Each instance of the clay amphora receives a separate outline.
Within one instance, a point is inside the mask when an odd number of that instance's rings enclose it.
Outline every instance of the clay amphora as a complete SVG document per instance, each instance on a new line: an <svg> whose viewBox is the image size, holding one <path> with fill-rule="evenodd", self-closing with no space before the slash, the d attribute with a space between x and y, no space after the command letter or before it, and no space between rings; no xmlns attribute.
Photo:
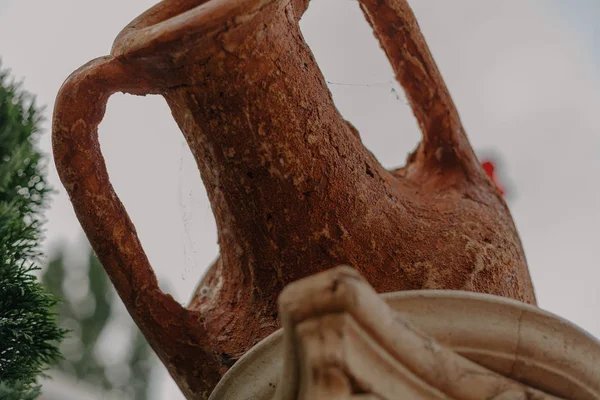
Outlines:
<svg viewBox="0 0 600 400"><path fill-rule="evenodd" d="M364 146L357 131L338 112L314 58L299 29L298 21L308 5L308 0L165 0L137 18L119 34L110 55L93 60L73 73L63 85L57 99L53 124L53 145L57 168L84 230L134 320L188 398L206 398L225 371L253 345L279 327L276 300L286 284L342 263L355 267L379 293L411 289L453 289L491 293L535 304L534 294L520 241L503 198L482 170L470 146L451 99L409 7L404 0L362 0L360 4L404 88L423 133L423 140L403 168L387 172ZM165 98L196 159L217 223L221 256L207 273L188 307L183 307L160 290L132 223L110 183L96 134L109 96L118 91L137 95L158 94Z"/></svg>

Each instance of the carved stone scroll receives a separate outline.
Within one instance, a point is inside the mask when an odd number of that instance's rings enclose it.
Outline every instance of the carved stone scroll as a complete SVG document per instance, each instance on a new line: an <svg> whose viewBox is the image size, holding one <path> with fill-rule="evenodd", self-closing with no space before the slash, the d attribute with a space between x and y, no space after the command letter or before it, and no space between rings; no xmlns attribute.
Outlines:
<svg viewBox="0 0 600 400"><path fill-rule="evenodd" d="M339 267L290 284L280 296L280 311L283 329L255 347L227 373L212 395L210 400L406 399L508 400L519 399L549 400L553 399L600 400L600 342L575 326L535 307L494 296L448 291L423 291L401 292L380 296L353 268Z"/></svg>
<svg viewBox="0 0 600 400"><path fill-rule="evenodd" d="M351 399L366 395L379 399L474 399L528 399L553 400L557 398L493 372L449 350L430 337L420 332L399 314L394 312L355 270L341 267L292 284L284 290L280 299L280 309L284 330L284 343L288 349L284 373L275 400L300 400Z"/></svg>

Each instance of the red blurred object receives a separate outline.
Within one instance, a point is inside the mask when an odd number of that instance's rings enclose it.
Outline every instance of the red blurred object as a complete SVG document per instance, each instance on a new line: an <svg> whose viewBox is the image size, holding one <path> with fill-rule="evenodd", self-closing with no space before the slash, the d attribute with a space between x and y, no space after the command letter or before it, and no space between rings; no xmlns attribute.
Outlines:
<svg viewBox="0 0 600 400"><path fill-rule="evenodd" d="M481 165L486 173L494 183L501 194L504 195L505 193L503 187L499 184L498 179L495 174L495 164L491 161L484 161Z"/></svg>

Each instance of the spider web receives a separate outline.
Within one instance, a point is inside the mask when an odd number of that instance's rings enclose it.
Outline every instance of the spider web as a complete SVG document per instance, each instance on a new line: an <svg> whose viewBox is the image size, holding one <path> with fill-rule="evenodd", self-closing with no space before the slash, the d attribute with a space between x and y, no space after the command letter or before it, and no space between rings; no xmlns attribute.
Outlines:
<svg viewBox="0 0 600 400"><path fill-rule="evenodd" d="M183 254L184 266L180 276L181 281L197 280L198 270L204 274L211 263L209 254L206 254L207 246L204 240L208 239L207 229L211 224L216 233L216 225L204 187L201 183L197 165L191 154L187 142L182 139L180 144L178 173L177 198L182 229L181 236L181 243ZM348 90L358 95L365 90L370 91L375 91L377 96L388 102L391 96L392 101L400 103L407 107L408 102L402 88L394 79L385 81L373 82L344 82L336 80L325 80L334 97L348 94Z"/></svg>

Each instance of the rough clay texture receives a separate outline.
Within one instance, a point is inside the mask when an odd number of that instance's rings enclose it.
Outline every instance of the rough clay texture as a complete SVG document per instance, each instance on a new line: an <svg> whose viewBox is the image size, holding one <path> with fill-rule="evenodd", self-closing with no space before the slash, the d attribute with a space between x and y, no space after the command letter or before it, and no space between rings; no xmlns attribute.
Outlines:
<svg viewBox="0 0 600 400"><path fill-rule="evenodd" d="M387 172L364 146L357 131L339 115L314 58L299 32L298 21L309 2L301 0L165 0L132 22L118 37L111 55L94 60L72 74L59 92L53 122L53 145L57 167L82 226L131 315L189 399L205 399L225 371L255 343L278 328L277 297L286 284L340 264L353 265L379 293L413 289L457 289L496 294L535 304L535 297L519 237L503 198L483 171L470 146L453 103L405 0L361 0L360 4L404 88L423 133L423 140L402 169ZM109 96L118 91L135 94L163 94L196 159L217 223L221 255L201 282L190 305L186 309L161 292L129 217L111 186L96 135Z"/></svg>

